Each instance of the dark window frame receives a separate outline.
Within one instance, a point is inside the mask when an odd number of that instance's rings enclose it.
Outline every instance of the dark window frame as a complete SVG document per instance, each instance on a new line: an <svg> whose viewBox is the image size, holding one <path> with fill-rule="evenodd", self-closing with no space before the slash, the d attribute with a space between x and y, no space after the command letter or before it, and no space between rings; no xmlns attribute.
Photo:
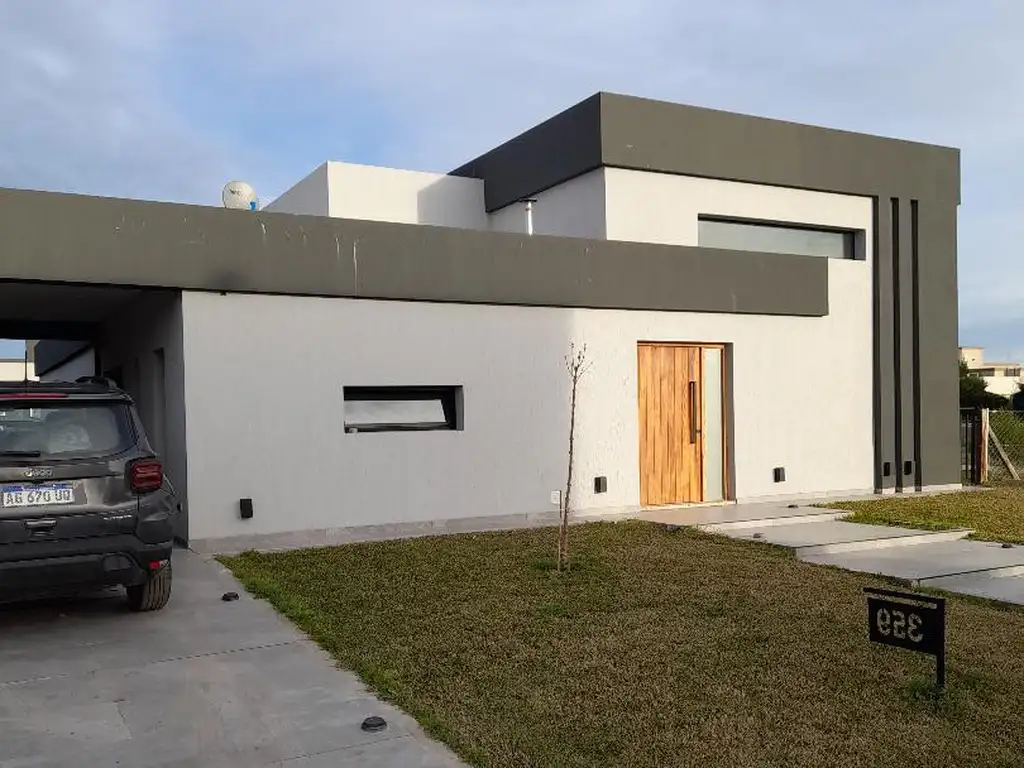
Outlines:
<svg viewBox="0 0 1024 768"><path fill-rule="evenodd" d="M835 260L866 260L865 230L810 224L803 222L792 222L773 220L757 219L709 214L698 214L698 232L701 221L724 224L731 224L771 229L836 234L844 236L843 258ZM790 254L794 255L805 255L815 258L823 258L822 256L807 254ZM698 234L698 247L700 245Z"/></svg>
<svg viewBox="0 0 1024 768"><path fill-rule="evenodd" d="M463 429L463 386L411 386L390 385L386 386L343 386L343 397L346 404L351 402L394 401L440 401L444 415L444 422L392 422L352 424L345 422L345 432L353 434L362 433L444 431L459 431Z"/></svg>

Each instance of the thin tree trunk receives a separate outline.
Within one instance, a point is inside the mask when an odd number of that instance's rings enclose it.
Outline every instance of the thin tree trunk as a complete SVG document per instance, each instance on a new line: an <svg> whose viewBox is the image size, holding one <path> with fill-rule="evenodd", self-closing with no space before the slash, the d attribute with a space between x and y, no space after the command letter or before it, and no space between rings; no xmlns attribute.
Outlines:
<svg viewBox="0 0 1024 768"><path fill-rule="evenodd" d="M572 381L570 413L567 480L565 493L563 499L559 540L557 568L560 572L569 568L568 537L569 514L573 473L575 415L578 377L574 376Z"/></svg>

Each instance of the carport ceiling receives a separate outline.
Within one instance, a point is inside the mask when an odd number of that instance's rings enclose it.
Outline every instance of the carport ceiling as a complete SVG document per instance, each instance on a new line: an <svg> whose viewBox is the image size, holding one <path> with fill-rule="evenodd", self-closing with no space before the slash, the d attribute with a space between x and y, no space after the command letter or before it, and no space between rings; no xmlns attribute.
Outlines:
<svg viewBox="0 0 1024 768"><path fill-rule="evenodd" d="M99 324L144 292L140 289L104 286L16 281L0 282L0 338L61 339L88 339L94 334Z"/></svg>

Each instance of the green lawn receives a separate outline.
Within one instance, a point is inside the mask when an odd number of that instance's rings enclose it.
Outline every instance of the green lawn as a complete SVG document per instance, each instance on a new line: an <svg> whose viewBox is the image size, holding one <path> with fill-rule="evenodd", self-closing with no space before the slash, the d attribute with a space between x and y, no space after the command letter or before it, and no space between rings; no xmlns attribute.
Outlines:
<svg viewBox="0 0 1024 768"><path fill-rule="evenodd" d="M1024 766L1024 653L1024 612L957 598L949 599L949 690L943 698L933 696L931 658L869 644L862 587L877 582L866 576L805 564L778 548L635 522L584 525L572 529L574 572L560 578L547 569L557 539L553 529L419 539L270 554L249 553L223 560L253 593L269 600L378 693L398 704L473 765L509 767L752 766Z"/></svg>
<svg viewBox="0 0 1024 768"><path fill-rule="evenodd" d="M1024 488L1018 485L984 490L932 495L898 496L850 502L827 503L820 506L853 511L854 515L847 519L852 522L910 527L931 530L954 528L970 528L975 530L974 537L985 540L1024 543Z"/></svg>

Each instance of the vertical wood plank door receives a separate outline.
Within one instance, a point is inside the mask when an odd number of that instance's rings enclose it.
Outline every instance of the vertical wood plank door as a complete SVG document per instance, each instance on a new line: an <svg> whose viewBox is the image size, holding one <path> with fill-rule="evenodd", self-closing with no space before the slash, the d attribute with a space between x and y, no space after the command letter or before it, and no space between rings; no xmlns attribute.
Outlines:
<svg viewBox="0 0 1024 768"><path fill-rule="evenodd" d="M703 501L703 423L702 360L701 347L669 344L639 344L638 349L638 398L639 414L641 506L653 506Z"/></svg>

